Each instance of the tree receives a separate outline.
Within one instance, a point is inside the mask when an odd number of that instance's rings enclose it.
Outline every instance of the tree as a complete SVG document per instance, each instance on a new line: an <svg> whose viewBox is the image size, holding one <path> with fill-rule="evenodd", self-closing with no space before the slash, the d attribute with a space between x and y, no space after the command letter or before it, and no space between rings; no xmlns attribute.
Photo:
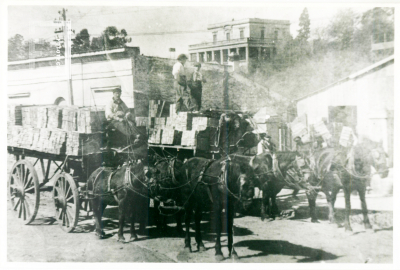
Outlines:
<svg viewBox="0 0 400 270"><path fill-rule="evenodd" d="M72 49L71 49L73 54L76 53L81 53L88 52L90 47L90 36L87 29L83 29L77 34L76 35L74 41L73 39Z"/></svg>
<svg viewBox="0 0 400 270"><path fill-rule="evenodd" d="M308 12L307 8L304 8L299 20L299 25L300 29L298 31L298 35L296 38L297 40L302 41L307 41L310 36L310 21Z"/></svg>
<svg viewBox="0 0 400 270"><path fill-rule="evenodd" d="M353 40L353 36L355 29L355 23L356 17L354 13L351 9L346 9L344 10L340 10L335 16L328 26L327 32L332 41L338 46L340 50L344 50L351 47Z"/></svg>
<svg viewBox="0 0 400 270"><path fill-rule="evenodd" d="M20 60L27 59L27 55L25 49L24 39L22 35L18 34L15 35L15 36L8 39L8 60L11 61L15 61Z"/></svg>

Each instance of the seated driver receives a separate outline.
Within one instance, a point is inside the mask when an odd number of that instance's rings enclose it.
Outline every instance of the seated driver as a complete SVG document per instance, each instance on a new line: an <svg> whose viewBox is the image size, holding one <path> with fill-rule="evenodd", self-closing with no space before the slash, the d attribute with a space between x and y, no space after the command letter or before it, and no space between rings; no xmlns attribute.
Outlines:
<svg viewBox="0 0 400 270"><path fill-rule="evenodd" d="M113 97L111 101L107 104L105 113L106 115L107 120L111 122L116 121L122 122L123 121L125 117L127 117L131 118L131 113L128 108L126 104L122 101L121 96L121 92L122 94L121 88L117 88L113 90Z"/></svg>
<svg viewBox="0 0 400 270"><path fill-rule="evenodd" d="M133 135L134 127L134 115L130 111L126 104L121 100L121 91L120 87L113 90L113 97L111 101L107 104L105 112L106 119L110 122L108 128L114 129L118 131L117 133L110 136L114 138L109 138L108 143L109 145L111 140L113 143L125 141L123 143L127 144L122 135L123 135L129 138Z"/></svg>

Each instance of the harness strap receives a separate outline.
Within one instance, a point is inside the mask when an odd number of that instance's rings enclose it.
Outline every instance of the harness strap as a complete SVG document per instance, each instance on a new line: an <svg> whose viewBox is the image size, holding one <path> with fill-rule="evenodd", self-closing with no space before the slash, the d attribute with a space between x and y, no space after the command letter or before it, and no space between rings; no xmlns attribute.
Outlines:
<svg viewBox="0 0 400 270"><path fill-rule="evenodd" d="M285 180L283 175L279 167L279 163L277 159L276 154L274 154L272 155L273 165L273 170L274 176L280 180L284 181Z"/></svg>

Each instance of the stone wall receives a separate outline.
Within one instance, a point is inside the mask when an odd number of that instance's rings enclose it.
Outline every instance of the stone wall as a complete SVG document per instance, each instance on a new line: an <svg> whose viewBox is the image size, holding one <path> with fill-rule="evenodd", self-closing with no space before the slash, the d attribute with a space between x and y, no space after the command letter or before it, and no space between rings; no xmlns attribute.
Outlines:
<svg viewBox="0 0 400 270"><path fill-rule="evenodd" d="M143 92L149 100L163 100L173 103L175 100L175 93L173 87L172 67L177 60L154 57L142 56L137 56L134 60L134 90ZM264 106L270 106L274 107L277 99L277 95L271 96L267 89L254 83L241 75L229 72L228 85L229 90L227 98L230 109L255 111ZM203 84L202 110L210 109L219 110L224 110L224 72L222 66L210 64L202 64L202 73L207 82ZM193 62L187 62L185 66L188 79L194 70ZM137 103L145 103L138 99Z"/></svg>

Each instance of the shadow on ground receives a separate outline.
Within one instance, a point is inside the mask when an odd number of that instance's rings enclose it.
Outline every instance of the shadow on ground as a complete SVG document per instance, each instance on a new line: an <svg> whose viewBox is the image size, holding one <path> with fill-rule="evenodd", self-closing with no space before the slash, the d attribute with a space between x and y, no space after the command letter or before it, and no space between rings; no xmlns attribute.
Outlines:
<svg viewBox="0 0 400 270"><path fill-rule="evenodd" d="M244 247L250 250L259 251L260 253L253 255L248 255L239 258L250 258L266 256L271 255L283 255L296 257L298 256L303 258L296 259L298 263L308 263L312 262L334 260L340 257L333 254L319 249L315 249L300 245L296 245L291 243L287 241L275 240L246 240L236 243L235 242L235 247Z"/></svg>

